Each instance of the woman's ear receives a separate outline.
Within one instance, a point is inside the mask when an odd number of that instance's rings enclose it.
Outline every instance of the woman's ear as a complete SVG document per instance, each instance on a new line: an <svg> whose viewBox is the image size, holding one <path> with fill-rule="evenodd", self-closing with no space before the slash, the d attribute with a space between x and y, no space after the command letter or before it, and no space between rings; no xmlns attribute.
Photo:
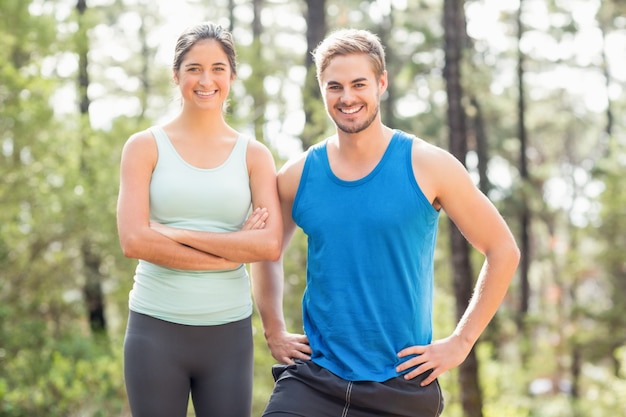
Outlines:
<svg viewBox="0 0 626 417"><path fill-rule="evenodd" d="M178 76L178 71L174 70L172 74L172 78L175 84L178 85L179 81Z"/></svg>

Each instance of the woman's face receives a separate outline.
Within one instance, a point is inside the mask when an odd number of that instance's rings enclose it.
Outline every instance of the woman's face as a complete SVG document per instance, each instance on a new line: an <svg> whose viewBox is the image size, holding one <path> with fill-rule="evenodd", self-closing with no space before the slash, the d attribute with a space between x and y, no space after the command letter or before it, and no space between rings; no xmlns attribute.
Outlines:
<svg viewBox="0 0 626 417"><path fill-rule="evenodd" d="M174 74L174 79L180 89L183 99L184 106L191 106L203 109L215 109L222 110L223 103L227 99L234 76L227 56L217 40L210 39L199 41L189 49L181 63L180 67Z"/></svg>

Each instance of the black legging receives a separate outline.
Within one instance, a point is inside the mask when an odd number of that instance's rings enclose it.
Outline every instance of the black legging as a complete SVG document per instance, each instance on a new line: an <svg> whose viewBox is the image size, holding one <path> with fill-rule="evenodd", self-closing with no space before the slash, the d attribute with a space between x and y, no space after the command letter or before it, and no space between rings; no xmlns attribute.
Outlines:
<svg viewBox="0 0 626 417"><path fill-rule="evenodd" d="M133 417L186 417L190 392L196 417L249 417L251 412L253 369L253 344L250 318L228 324L212 326L191 326L172 323L130 311L124 346L124 373L127 392Z"/></svg>

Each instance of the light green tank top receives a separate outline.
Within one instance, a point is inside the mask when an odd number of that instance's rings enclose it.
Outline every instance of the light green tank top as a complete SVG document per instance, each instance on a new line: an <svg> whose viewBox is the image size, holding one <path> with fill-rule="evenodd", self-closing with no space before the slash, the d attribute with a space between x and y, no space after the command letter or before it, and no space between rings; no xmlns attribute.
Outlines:
<svg viewBox="0 0 626 417"><path fill-rule="evenodd" d="M175 227L216 232L227 232L239 230L249 214L251 206L251 196L246 158L248 137L240 135L228 159L218 167L210 169L201 169L184 162L161 127L151 127L151 131L155 138L158 151L158 159L152 175L150 187L150 220ZM168 321L188 325L217 325L244 319L252 313L252 304L248 274L244 264L234 270L214 271L192 271L169 268L145 261L139 260L134 277L134 284L129 296L129 308L133 311Z"/></svg>

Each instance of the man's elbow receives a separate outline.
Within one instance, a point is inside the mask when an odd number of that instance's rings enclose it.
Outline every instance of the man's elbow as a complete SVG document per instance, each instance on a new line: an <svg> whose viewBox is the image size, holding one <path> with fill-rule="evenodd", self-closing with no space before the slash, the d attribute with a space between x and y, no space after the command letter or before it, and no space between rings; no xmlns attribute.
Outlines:
<svg viewBox="0 0 626 417"><path fill-rule="evenodd" d="M509 263L515 271L517 268L521 259L521 252L519 247L516 243L515 240L511 240L508 245L504 245L501 247Z"/></svg>
<svg viewBox="0 0 626 417"><path fill-rule="evenodd" d="M504 238L497 241L494 241L492 246L484 252L488 259L498 263L504 267L505 265L512 270L516 270L520 262L521 256L521 252L514 238L510 237L511 238Z"/></svg>
<svg viewBox="0 0 626 417"><path fill-rule="evenodd" d="M519 264L521 257L521 251L519 247L515 241L514 240L511 244L510 252L511 250L511 256L514 261L516 265Z"/></svg>
<svg viewBox="0 0 626 417"><path fill-rule="evenodd" d="M521 252L518 246L516 244L515 247L515 261L516 265L519 264L519 263L521 259Z"/></svg>

